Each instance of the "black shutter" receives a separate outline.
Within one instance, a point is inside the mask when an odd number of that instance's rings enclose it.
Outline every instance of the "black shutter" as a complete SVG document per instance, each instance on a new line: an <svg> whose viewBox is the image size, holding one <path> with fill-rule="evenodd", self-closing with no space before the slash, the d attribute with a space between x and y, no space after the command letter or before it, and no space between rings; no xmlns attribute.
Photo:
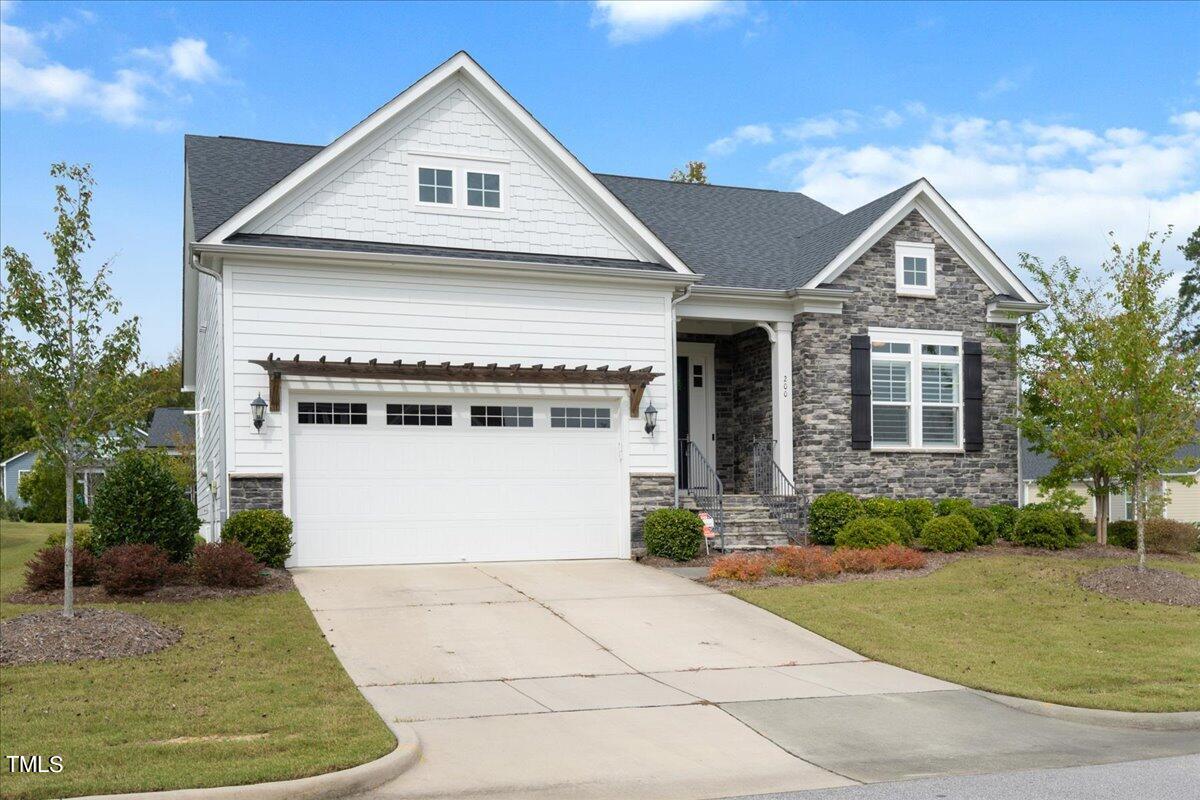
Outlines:
<svg viewBox="0 0 1200 800"><path fill-rule="evenodd" d="M964 341L963 346L963 390L964 412L964 451L983 451L983 397L982 374L982 343L977 341Z"/></svg>
<svg viewBox="0 0 1200 800"><path fill-rule="evenodd" d="M858 450L870 450L871 443L870 337L865 335L851 336L851 428L852 448Z"/></svg>

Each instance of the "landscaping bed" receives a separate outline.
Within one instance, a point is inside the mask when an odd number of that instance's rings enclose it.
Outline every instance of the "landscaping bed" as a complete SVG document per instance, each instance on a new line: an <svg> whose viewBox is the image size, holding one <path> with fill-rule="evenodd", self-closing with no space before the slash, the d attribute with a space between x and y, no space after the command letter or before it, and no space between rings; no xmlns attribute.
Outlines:
<svg viewBox="0 0 1200 800"><path fill-rule="evenodd" d="M157 602L176 603L203 600L250 596L285 591L295 588L287 571L267 568L264 572L264 582L258 586L248 587L212 586L202 584L188 577L184 577L136 597L136 602ZM63 589L35 591L23 590L12 593L6 598L8 603L29 605L46 604L62 605ZM109 594L100 586L76 586L74 590L75 602L81 604L114 603L129 602L135 598Z"/></svg>
<svg viewBox="0 0 1200 800"><path fill-rule="evenodd" d="M1180 606L1200 606L1200 580L1192 578L1175 571L1163 569L1148 569L1143 572L1133 565L1124 565L1079 576L1080 586L1108 596L1131 601L1156 603Z"/></svg>
<svg viewBox="0 0 1200 800"><path fill-rule="evenodd" d="M81 608L70 618L64 617L59 609L25 614L0 622L0 664L19 665L38 663L66 663L83 660L116 658L145 655L163 650L177 642L182 634L181 630L160 625L142 616L121 611Z"/></svg>

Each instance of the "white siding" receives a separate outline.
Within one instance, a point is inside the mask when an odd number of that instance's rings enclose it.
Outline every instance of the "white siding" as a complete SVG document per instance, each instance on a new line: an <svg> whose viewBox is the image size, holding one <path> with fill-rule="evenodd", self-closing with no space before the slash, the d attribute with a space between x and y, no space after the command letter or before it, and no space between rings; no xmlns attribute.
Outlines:
<svg viewBox="0 0 1200 800"><path fill-rule="evenodd" d="M234 453L228 468L235 473L286 473L286 433L281 415L271 414L260 433L250 423L250 404L258 394L269 395L266 372L247 361L268 356L344 359L416 360L511 364L649 366L664 374L648 387L642 407L652 402L660 412L656 434L645 435L643 418L630 419L625 440L631 473L673 471L669 310L670 290L552 280L404 271L382 267L227 265L226 274L232 294L229 329L232 340L232 403ZM395 383L372 388L397 390Z"/></svg>
<svg viewBox="0 0 1200 800"><path fill-rule="evenodd" d="M197 504L201 519L210 523L210 501L209 482L200 477L205 468L215 472L214 479L218 487L218 496L214 505L217 522L221 520L225 504L223 494L224 480L224 419L222 357L222 286L216 279L201 273L198 279L198 315L195 410L209 408L209 412L196 418L196 450ZM207 525L202 532L208 535Z"/></svg>
<svg viewBox="0 0 1200 800"><path fill-rule="evenodd" d="M352 165L286 212L257 226L256 231L276 234L524 252L552 253L615 258L637 258L601 222L482 108L481 102L460 84L418 117L403 123ZM424 158L412 152L453 157L469 156L501 163L505 181L507 209L502 213L442 213L413 205L416 164ZM455 185L456 193L466 188Z"/></svg>

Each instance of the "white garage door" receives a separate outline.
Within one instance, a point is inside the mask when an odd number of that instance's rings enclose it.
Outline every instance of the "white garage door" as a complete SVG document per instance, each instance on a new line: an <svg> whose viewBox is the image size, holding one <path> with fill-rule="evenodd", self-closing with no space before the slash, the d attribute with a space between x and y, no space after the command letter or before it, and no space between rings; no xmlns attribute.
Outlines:
<svg viewBox="0 0 1200 800"><path fill-rule="evenodd" d="M586 401L411 397L341 396L291 398L292 515L295 523L293 561L300 566L616 557L620 555L624 485L616 404L603 400Z"/></svg>

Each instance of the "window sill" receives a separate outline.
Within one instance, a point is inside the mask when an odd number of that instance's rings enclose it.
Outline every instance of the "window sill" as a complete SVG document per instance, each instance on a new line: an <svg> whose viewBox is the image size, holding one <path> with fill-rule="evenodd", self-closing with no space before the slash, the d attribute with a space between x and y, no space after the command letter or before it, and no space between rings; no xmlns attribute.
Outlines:
<svg viewBox="0 0 1200 800"><path fill-rule="evenodd" d="M898 288L896 291L897 296L915 298L932 299L936 298L936 290L927 290L911 287Z"/></svg>
<svg viewBox="0 0 1200 800"><path fill-rule="evenodd" d="M917 448L902 446L880 446L871 448L870 452L874 453L893 454L897 453L920 454L964 454L965 450L961 447L921 447Z"/></svg>

